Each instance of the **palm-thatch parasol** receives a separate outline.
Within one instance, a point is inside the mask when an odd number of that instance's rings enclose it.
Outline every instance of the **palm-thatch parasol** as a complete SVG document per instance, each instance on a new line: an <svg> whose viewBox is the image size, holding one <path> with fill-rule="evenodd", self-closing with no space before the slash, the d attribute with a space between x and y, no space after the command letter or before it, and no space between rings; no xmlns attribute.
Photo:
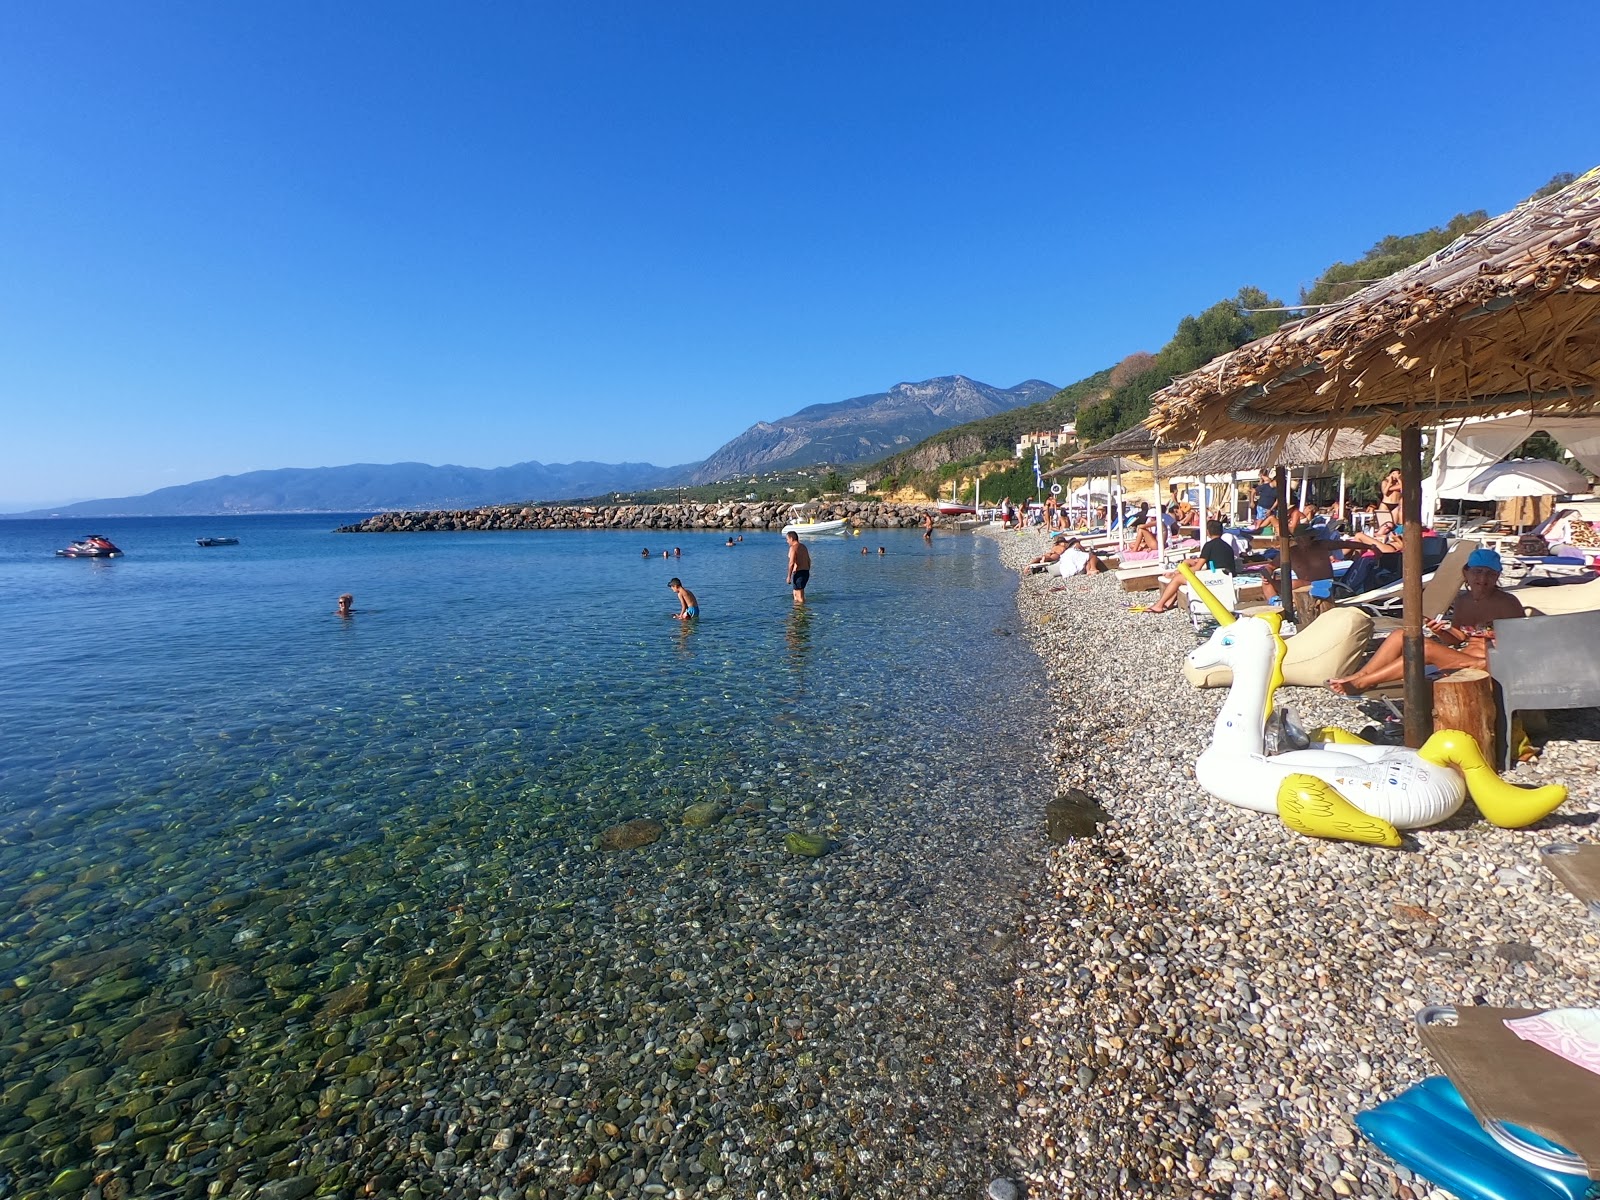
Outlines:
<svg viewBox="0 0 1600 1200"><path fill-rule="evenodd" d="M1216 475L1250 471L1262 471L1278 466L1297 468L1395 454L1400 451L1400 439L1389 435L1369 435L1349 430L1294 432L1284 439L1234 438L1207 441L1201 447L1177 462L1171 469L1172 474L1199 475Z"/></svg>
<svg viewBox="0 0 1600 1200"><path fill-rule="evenodd" d="M1154 394L1148 425L1160 436L1281 438L1290 431L1338 426L1376 431L1400 426L1403 481L1407 742L1419 745L1430 722L1421 630L1421 427L1431 422L1524 409L1542 415L1600 412L1595 389L1600 373L1600 171L1599 167L1547 197L1525 203L1425 259L1353 295L1346 301L1235 350Z"/></svg>
<svg viewBox="0 0 1600 1200"><path fill-rule="evenodd" d="M1281 439L1228 438L1208 441L1170 468L1170 475L1201 478L1226 475L1232 479L1242 472L1266 472L1275 467L1289 469L1340 464L1357 459L1398 454L1401 440L1389 435L1372 435L1350 430L1296 431ZM1345 504L1345 473L1339 468L1339 505L1341 512ZM1301 500L1305 499L1306 481L1302 475Z"/></svg>

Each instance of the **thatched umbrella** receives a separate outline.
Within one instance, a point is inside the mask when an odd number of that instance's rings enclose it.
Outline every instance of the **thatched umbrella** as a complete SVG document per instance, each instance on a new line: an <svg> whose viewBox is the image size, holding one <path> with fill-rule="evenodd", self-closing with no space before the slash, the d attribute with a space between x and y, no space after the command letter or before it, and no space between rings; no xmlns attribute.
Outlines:
<svg viewBox="0 0 1600 1200"><path fill-rule="evenodd" d="M1118 455L1134 454L1151 457L1154 500L1158 510L1160 505L1161 463L1160 455L1163 449L1187 449L1193 440L1163 440L1145 421L1084 449L1083 456ZM1165 524L1157 521L1157 543L1164 548Z"/></svg>
<svg viewBox="0 0 1600 1200"><path fill-rule="evenodd" d="M1376 432L1398 425L1402 442L1407 742L1420 745L1432 720L1424 671L1421 596L1421 429L1426 423L1523 409L1541 415L1600 412L1595 388L1600 376L1600 171L1599 167L1550 196L1523 204L1425 259L1327 309L1231 352L1155 394L1147 424L1160 436L1250 437L1275 441L1294 430L1347 427Z"/></svg>
<svg viewBox="0 0 1600 1200"><path fill-rule="evenodd" d="M1141 465L1118 454L1091 456L1086 453L1073 458L1043 475L1047 478L1065 476L1069 481L1080 475L1092 480L1095 476L1116 477L1116 504L1111 503L1113 497L1108 493L1108 521L1113 510L1118 514L1117 529L1119 546L1123 541L1123 527L1121 519L1122 495L1121 474L1141 470Z"/></svg>

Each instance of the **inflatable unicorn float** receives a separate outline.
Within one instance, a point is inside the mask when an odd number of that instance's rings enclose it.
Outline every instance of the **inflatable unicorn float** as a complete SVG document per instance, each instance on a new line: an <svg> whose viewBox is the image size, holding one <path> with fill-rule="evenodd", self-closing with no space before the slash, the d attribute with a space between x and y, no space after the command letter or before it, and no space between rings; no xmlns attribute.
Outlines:
<svg viewBox="0 0 1600 1200"><path fill-rule="evenodd" d="M1207 605L1220 624L1215 633L1187 657L1193 667L1230 666L1234 680L1215 723L1212 741L1196 762L1196 777L1206 792L1234 806L1276 815L1290 828L1310 836L1397 847L1403 843L1399 831L1433 825L1456 814L1469 793L1487 821L1504 828L1522 828L1543 819L1566 800L1567 789L1559 784L1524 790L1499 778L1472 737L1455 729L1436 731L1419 750L1375 745L1339 728L1324 728L1307 735L1286 709L1273 710L1274 693L1283 680L1281 665L1288 646L1279 633L1281 614L1241 618L1228 611L1204 586L1186 564L1179 568L1195 596ZM1268 752L1269 733L1274 743L1294 747L1280 753Z"/></svg>

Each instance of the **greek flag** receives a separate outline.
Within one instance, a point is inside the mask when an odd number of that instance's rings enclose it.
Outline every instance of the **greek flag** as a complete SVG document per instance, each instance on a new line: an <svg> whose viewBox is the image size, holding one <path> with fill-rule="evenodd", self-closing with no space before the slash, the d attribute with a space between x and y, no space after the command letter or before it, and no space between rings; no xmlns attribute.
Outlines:
<svg viewBox="0 0 1600 1200"><path fill-rule="evenodd" d="M1036 488L1042 488L1042 477L1037 446L1034 447L1033 466L1036 477Z"/></svg>

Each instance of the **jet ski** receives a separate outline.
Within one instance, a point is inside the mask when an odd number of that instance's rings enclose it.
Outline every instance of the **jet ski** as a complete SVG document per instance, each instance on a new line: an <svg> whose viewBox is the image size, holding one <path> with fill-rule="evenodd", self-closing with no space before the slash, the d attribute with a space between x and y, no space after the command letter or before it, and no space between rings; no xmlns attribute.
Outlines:
<svg viewBox="0 0 1600 1200"><path fill-rule="evenodd" d="M89 535L65 548L55 551L57 556L103 558L122 556L123 552L108 539L98 535Z"/></svg>

